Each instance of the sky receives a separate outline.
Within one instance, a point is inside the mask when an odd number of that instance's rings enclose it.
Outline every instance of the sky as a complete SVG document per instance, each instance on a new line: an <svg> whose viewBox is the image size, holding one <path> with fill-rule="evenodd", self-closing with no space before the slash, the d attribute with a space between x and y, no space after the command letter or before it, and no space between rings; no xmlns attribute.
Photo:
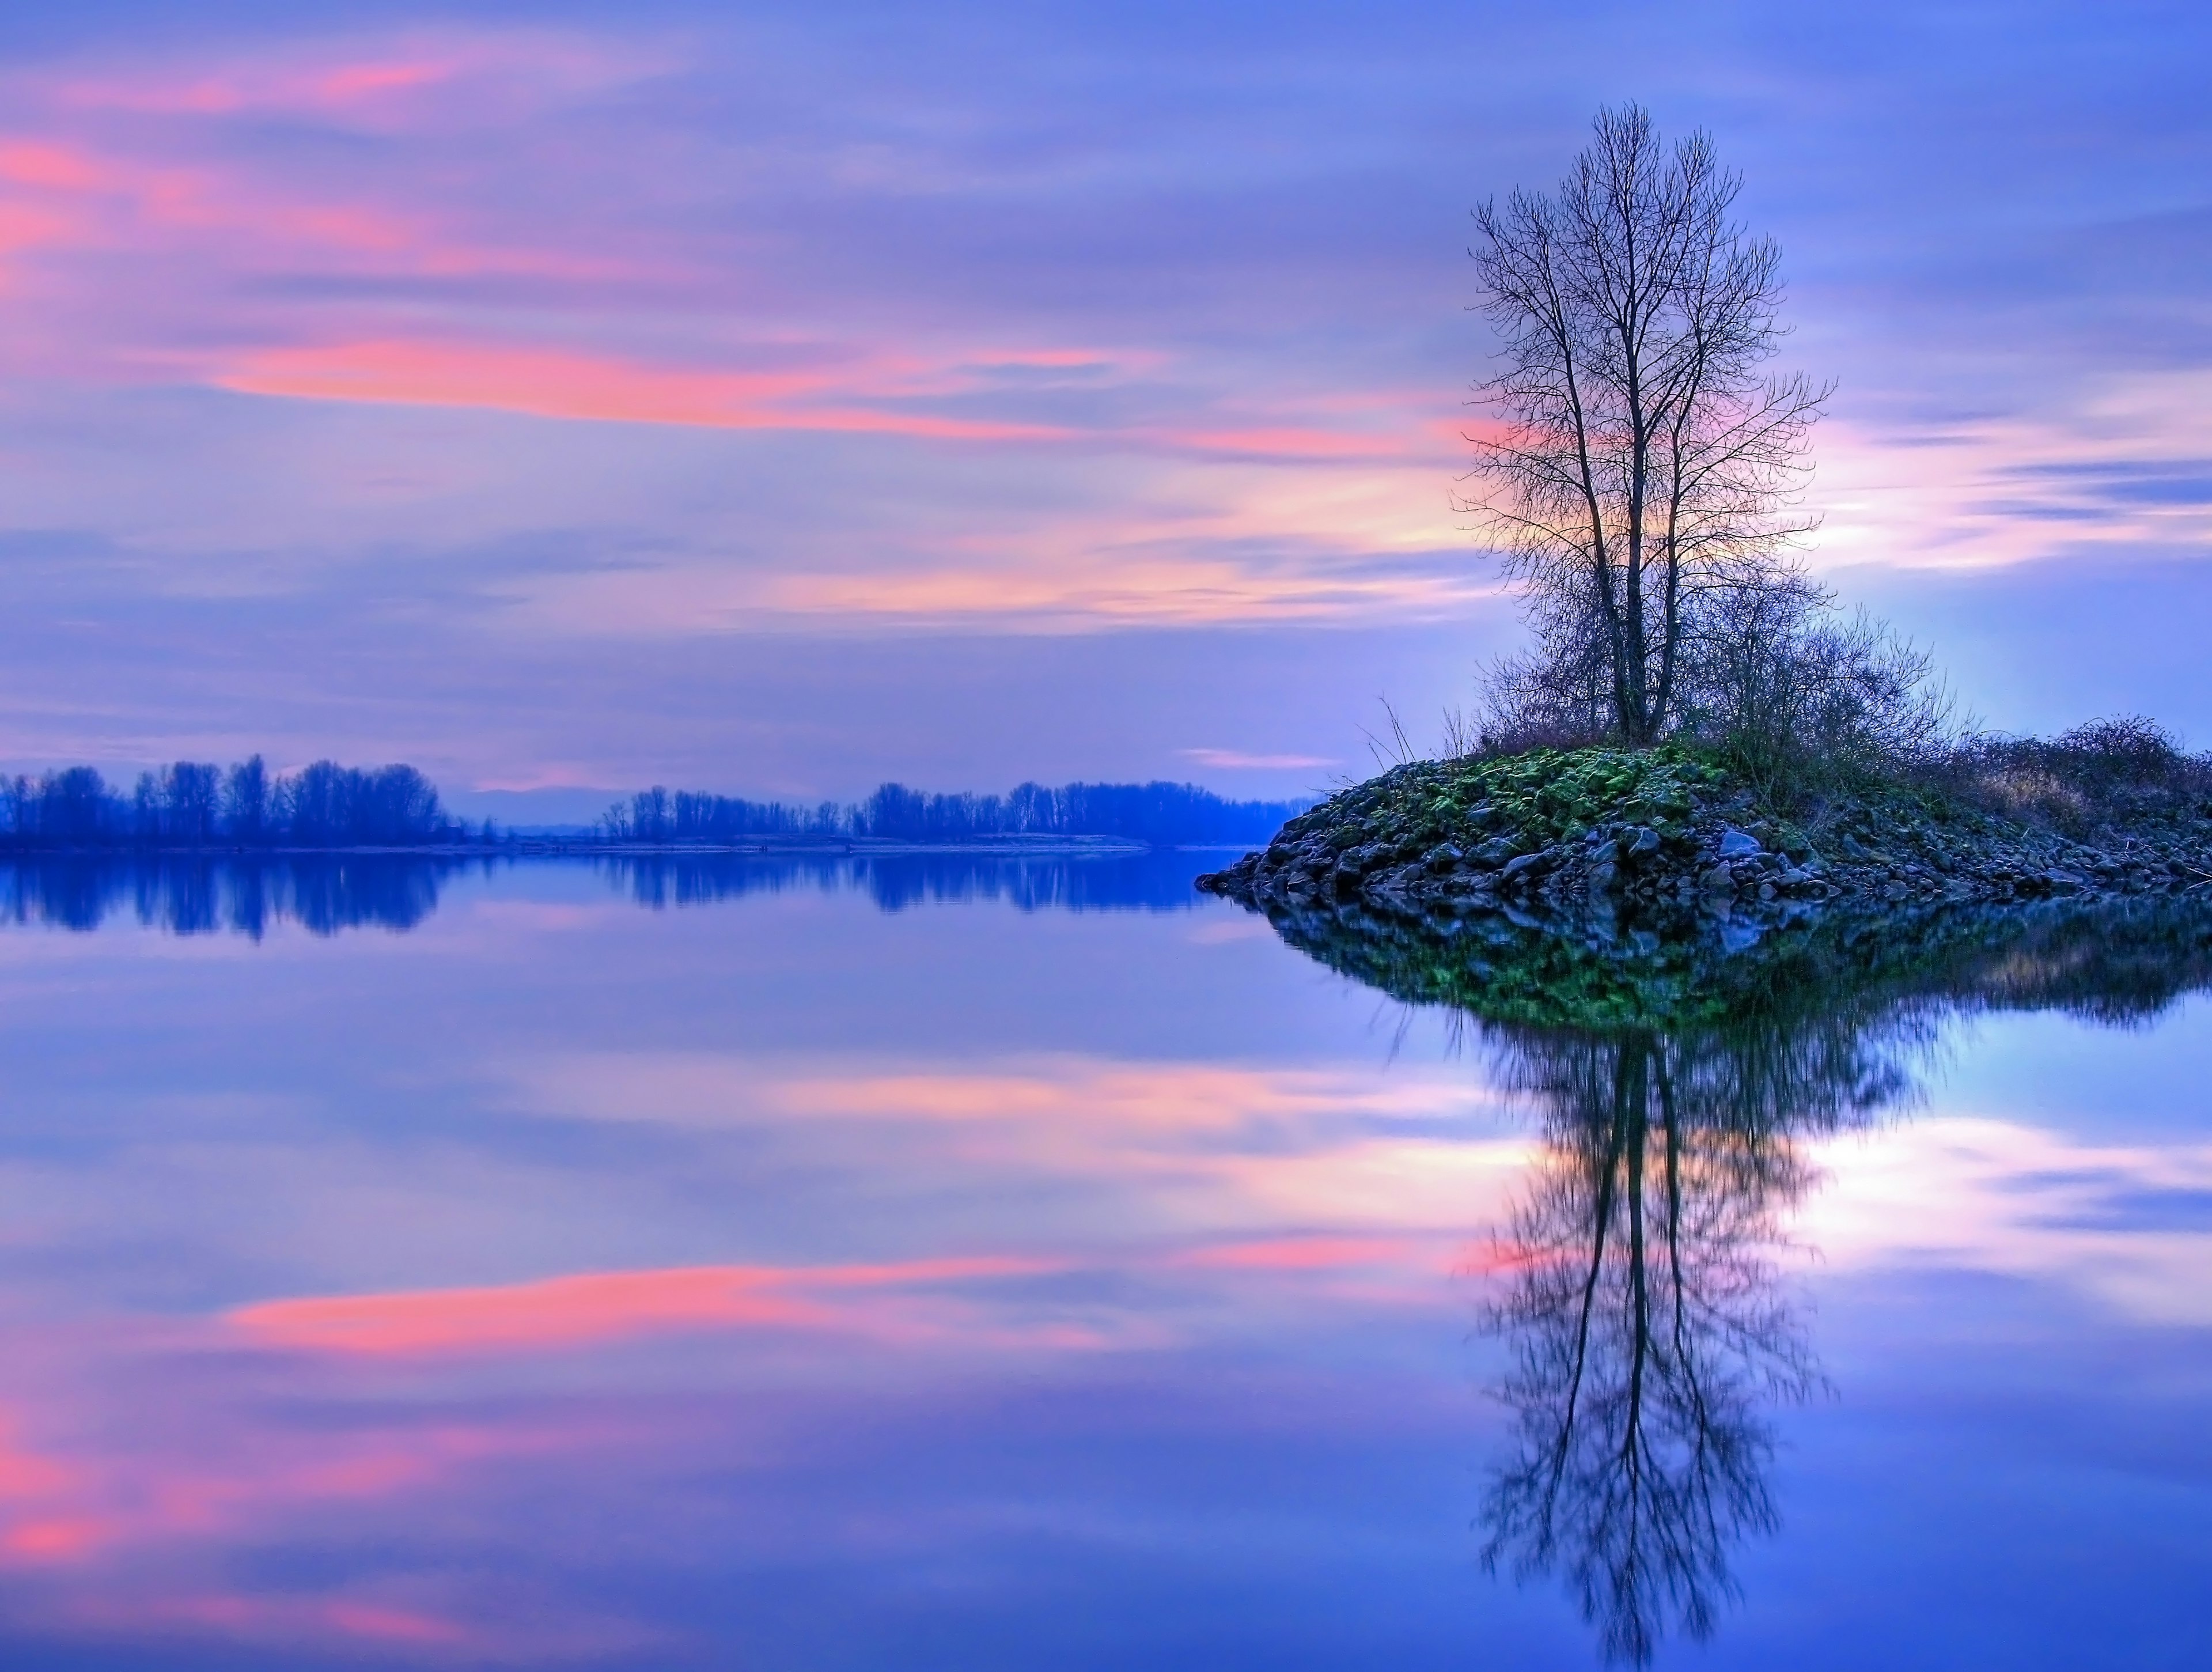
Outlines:
<svg viewBox="0 0 2212 1672"><path fill-rule="evenodd" d="M117 775L172 757L415 762L465 809L581 810L650 781L758 795L852 797L887 776L945 790L1075 778L1188 778L1234 794L1300 793L1365 772L1387 700L1420 744L1518 632L1515 602L1452 502L1487 345L1465 252L1475 203L1559 177L1602 103L1640 100L1668 134L1702 125L1744 178L1743 217L1781 240L1790 289L1785 363L1839 385L1817 444L1815 569L1932 648L1972 715L2015 731L2138 710L2212 745L2200 640L2212 615L2212 15L2177 5L933 5L148 3L98 0L0 15L0 767L88 761Z"/></svg>

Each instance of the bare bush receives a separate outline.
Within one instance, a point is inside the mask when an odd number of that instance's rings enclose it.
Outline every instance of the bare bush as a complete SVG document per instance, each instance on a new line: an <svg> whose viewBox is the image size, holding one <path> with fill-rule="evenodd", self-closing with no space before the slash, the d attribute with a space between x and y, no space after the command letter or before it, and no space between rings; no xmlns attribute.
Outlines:
<svg viewBox="0 0 2212 1672"><path fill-rule="evenodd" d="M1841 789L1868 777L1921 771L1940 758L1949 745L1953 705L1926 653L1864 613L1841 615L1829 593L1799 576L1788 582L1732 594L1692 647L1680 733L1716 745L1762 793L1784 804Z"/></svg>
<svg viewBox="0 0 2212 1672"><path fill-rule="evenodd" d="M2186 754L2172 733L2146 717L2132 716L2091 721L2051 739L1982 734L1960 739L1931 765L1931 775L1954 793L1992 811L2075 835L2086 835L2108 824L2160 812L2212 814L2212 754Z"/></svg>
<svg viewBox="0 0 2212 1672"><path fill-rule="evenodd" d="M1699 617L1680 654L1676 712L1663 736L1714 747L1769 798L1783 805L1839 791L1869 776L1918 774L1934 769L1953 750L1952 702L1925 652L1863 613L1844 615L1825 589L1794 571L1717 598ZM1446 733L1455 752L1492 755L1620 740L1607 708L1604 666L1586 649L1554 638L1482 670L1477 709Z"/></svg>

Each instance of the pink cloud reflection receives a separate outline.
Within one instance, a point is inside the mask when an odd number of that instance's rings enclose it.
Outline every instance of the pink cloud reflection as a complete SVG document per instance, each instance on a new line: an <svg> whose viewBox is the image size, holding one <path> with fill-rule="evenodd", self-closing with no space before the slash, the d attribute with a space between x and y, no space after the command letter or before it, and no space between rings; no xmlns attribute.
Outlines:
<svg viewBox="0 0 2212 1672"><path fill-rule="evenodd" d="M394 1354L550 1349L657 1331L741 1328L899 1333L900 1317L884 1307L826 1304L810 1292L883 1291L1036 1274L1060 1268L1061 1262L1030 1257L921 1259L890 1264L801 1268L724 1266L576 1274L506 1286L297 1298L255 1304L228 1313L228 1322L263 1345L293 1350L361 1354Z"/></svg>

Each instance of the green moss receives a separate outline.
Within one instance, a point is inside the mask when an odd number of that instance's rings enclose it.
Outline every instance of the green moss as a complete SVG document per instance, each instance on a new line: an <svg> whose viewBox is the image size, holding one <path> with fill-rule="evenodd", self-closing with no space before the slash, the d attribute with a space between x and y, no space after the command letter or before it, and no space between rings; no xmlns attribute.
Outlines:
<svg viewBox="0 0 2212 1672"><path fill-rule="evenodd" d="M1517 757L1407 764L1343 793L1291 825L1292 835L1354 823L1362 840L1370 842L1474 840L1493 834L1510 835L1529 848L1576 840L1601 826L1643 824L1673 835L1708 805L1749 797L1726 773L1685 748L1668 745L1644 751L1597 748L1572 751L1538 750Z"/></svg>

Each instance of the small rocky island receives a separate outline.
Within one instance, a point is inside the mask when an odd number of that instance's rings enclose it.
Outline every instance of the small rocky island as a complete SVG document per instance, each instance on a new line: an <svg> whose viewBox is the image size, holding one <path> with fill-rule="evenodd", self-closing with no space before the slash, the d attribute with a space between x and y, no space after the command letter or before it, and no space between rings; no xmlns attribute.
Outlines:
<svg viewBox="0 0 2212 1672"><path fill-rule="evenodd" d="M1529 641L1480 675L1474 714L1451 717L1444 759L1408 761L1289 820L1269 845L1199 884L1285 921L1316 917L1547 924L1596 938L1723 922L1726 942L1836 901L1888 910L2177 894L2212 885L2212 762L2148 720L2097 720L2053 739L1997 736L1959 725L1930 654L1862 611L1847 613L1807 565L1811 435L1834 386L1801 372L1769 370L1784 340L1778 247L1735 219L1735 176L1717 167L1702 135L1664 145L1641 107L1606 110L1555 194L1522 190L1477 209L1476 277L1496 355L1476 389L1486 421L1456 502L1519 596Z"/></svg>
<svg viewBox="0 0 2212 1672"><path fill-rule="evenodd" d="M1197 880L1199 888L1261 909L1345 903L1390 917L1536 909L1573 916L1645 907L1723 913L1757 903L1999 903L2048 897L2166 893L2212 886L2212 791L2188 757L2130 763L2123 753L2085 786L2032 763L2012 761L1950 784L1873 781L1784 815L1717 755L1680 745L1640 750L1597 747L1406 763L1348 789L1288 821L1267 848Z"/></svg>

